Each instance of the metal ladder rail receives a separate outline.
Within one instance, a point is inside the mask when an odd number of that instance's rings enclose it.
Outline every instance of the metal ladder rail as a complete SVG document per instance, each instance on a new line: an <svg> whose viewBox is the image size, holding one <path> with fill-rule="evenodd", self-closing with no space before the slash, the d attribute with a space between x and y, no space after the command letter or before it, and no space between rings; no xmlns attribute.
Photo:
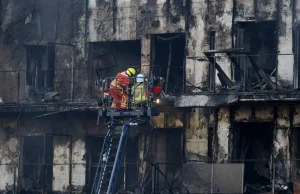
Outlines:
<svg viewBox="0 0 300 194"><path fill-rule="evenodd" d="M107 158L103 162L101 166L101 170L100 172L98 181L96 190L97 192L95 193L100 194L101 192L102 189L103 191L103 187L105 183L105 182L109 182L105 180L107 175L111 173L108 168L110 161L110 160L114 154L114 150L117 150L117 147L113 146L114 136L112 135L109 139L109 145L107 151L102 154L102 159ZM105 157L104 155L105 153Z"/></svg>
<svg viewBox="0 0 300 194"><path fill-rule="evenodd" d="M112 148L112 144L113 136L115 131L114 130L116 126L116 121L112 121L108 127L109 129L106 136L105 137L102 148L95 176L93 184L91 193L94 194L99 194L101 191L102 187L103 179L105 175L106 167L107 167L108 159L105 161L103 161L103 157L104 153L108 153L106 154L109 155Z"/></svg>
<svg viewBox="0 0 300 194"><path fill-rule="evenodd" d="M114 164L108 187L107 194L114 194L116 186L120 168L122 164L123 157L126 146L127 139L130 126L137 125L139 124L135 123L125 123L123 126L123 127L120 139L116 156L114 163Z"/></svg>

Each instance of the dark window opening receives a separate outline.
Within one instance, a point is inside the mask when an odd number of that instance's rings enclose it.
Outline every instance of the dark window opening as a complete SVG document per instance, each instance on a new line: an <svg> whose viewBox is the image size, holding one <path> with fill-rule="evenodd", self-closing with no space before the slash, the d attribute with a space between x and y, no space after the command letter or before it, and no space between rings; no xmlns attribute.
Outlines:
<svg viewBox="0 0 300 194"><path fill-rule="evenodd" d="M22 138L21 157L20 174L19 178L20 182L19 187L22 189L28 189L32 191L40 191L42 190L51 191L52 187L52 183L53 171L52 167L53 159L53 141L52 137L48 136L26 136Z"/></svg>
<svg viewBox="0 0 300 194"><path fill-rule="evenodd" d="M254 188L271 184L270 170L271 168L269 164L272 152L273 138L273 123L246 123L236 123L233 132L233 158L235 162L240 162L244 163L244 185L248 185Z"/></svg>
<svg viewBox="0 0 300 194"><path fill-rule="evenodd" d="M92 69L92 83L101 78L106 77L114 77L117 73L125 70L130 67L134 67L137 71L138 74L141 69L141 43L138 39L134 41L121 41L105 42L91 43L92 49L91 53ZM94 97L97 96L98 89L93 88L92 92Z"/></svg>
<svg viewBox="0 0 300 194"><path fill-rule="evenodd" d="M135 192L134 191L137 187L137 179L138 173L137 169L138 151L138 139L131 139L129 136L127 140L125 158L126 168L124 168L124 158L123 163L118 176L118 181L117 185L116 190L123 190ZM87 180L86 184L88 192L91 192L92 187L95 176L95 172L96 172L100 154L102 149L103 143L105 136L89 136L88 139L88 146L87 151L88 155L87 160L87 167L86 174ZM107 166L108 171L112 171L113 164L109 164L108 168ZM104 185L104 190L107 189L108 185ZM108 172L106 179L109 180L109 174ZM124 180L126 174L126 182ZM126 183L124 186L124 181ZM126 173L123 171L126 170Z"/></svg>
<svg viewBox="0 0 300 194"><path fill-rule="evenodd" d="M254 60L261 69L266 73L274 77L275 77L275 72L277 56L276 55L277 51L276 50L277 43L276 38L276 21L264 21L262 22L239 22L237 32L237 41L236 48L244 48L244 50L250 52L250 55L252 55ZM245 73L246 77L252 82L256 82L256 76L254 71L249 61L246 56L239 56L238 61L240 67ZM238 71L235 69L235 80L241 81L241 77Z"/></svg>
<svg viewBox="0 0 300 194"><path fill-rule="evenodd" d="M295 133L293 136L294 144L293 149L294 147L294 154L295 164L295 168L293 169L297 169L293 171L294 177L295 179L299 180L300 178L300 174L298 169L300 169L300 159L299 161L300 157L300 128L298 127L294 129L294 133Z"/></svg>
<svg viewBox="0 0 300 194"><path fill-rule="evenodd" d="M136 70L140 70L141 66L141 41L113 41L115 42L92 43L93 47L93 60L94 78L105 76L105 77L114 76L119 72L123 71L130 67L136 68Z"/></svg>
<svg viewBox="0 0 300 194"><path fill-rule="evenodd" d="M27 46L26 49L26 85L28 90L27 92L28 97L35 99L39 99L44 97L44 92L48 92L53 90L54 69L55 57L55 46Z"/></svg>
<svg viewBox="0 0 300 194"><path fill-rule="evenodd" d="M152 65L151 69L153 74L157 76L163 77L165 80L165 84L164 88L165 92L170 94L177 95L182 94L184 85L184 81L185 73L184 69L185 47L185 34L161 34L157 35L152 35L152 49L151 53L152 57L151 65Z"/></svg>
<svg viewBox="0 0 300 194"><path fill-rule="evenodd" d="M181 184L177 177L180 172L181 163L183 155L182 154L182 139L183 129L179 128L169 128L165 129L157 130L155 133L152 151L155 157L155 161L158 166L154 170L155 172L152 177L153 184L155 185L156 190L152 191L155 193L168 188L167 182L172 183L172 187L173 191L180 191ZM158 171L159 168L160 174Z"/></svg>

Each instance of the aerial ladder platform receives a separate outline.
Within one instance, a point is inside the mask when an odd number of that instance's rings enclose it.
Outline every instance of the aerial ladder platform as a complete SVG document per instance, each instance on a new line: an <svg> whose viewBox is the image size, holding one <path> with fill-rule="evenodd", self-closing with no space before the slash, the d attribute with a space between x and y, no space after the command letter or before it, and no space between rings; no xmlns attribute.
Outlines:
<svg viewBox="0 0 300 194"><path fill-rule="evenodd" d="M121 168L124 154L126 146L127 138L129 134L130 127L133 126L145 125L151 116L158 116L160 112L154 105L155 99L151 96L147 94L148 99L146 103L142 104L134 104L133 109L131 106L135 98L128 97L132 100L129 100L129 109L125 111L118 111L110 109L110 105L112 100L109 94L109 84L115 78L106 78L99 81L98 85L100 89L101 108L98 113L98 118L97 123L99 122L99 118L104 118L106 123L108 127L108 130L104 140L94 180L91 193L94 194L112 194L116 193L117 184L119 172ZM145 88L149 88L149 86L145 84Z"/></svg>

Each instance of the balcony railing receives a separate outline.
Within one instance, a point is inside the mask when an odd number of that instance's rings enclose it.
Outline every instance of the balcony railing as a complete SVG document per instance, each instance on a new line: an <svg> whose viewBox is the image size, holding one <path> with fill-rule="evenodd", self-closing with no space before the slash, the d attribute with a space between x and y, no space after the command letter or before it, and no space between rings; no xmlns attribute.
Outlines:
<svg viewBox="0 0 300 194"><path fill-rule="evenodd" d="M186 57L189 59L193 59L199 61L206 61L209 63L207 84L199 89L200 88L186 81L187 88L198 88L198 92L207 92L216 93L232 91L241 92L256 92L279 91L288 91L298 87L279 79L277 57L280 55L285 56L289 55L294 56L293 54L273 54L266 55L270 58L274 58L274 64L266 60L263 62L258 63L256 58L261 55L254 55L242 49L226 49L222 50L212 50L204 52L204 57ZM298 74L294 71L294 75Z"/></svg>
<svg viewBox="0 0 300 194"><path fill-rule="evenodd" d="M82 93L91 87L87 83L92 83L92 79L89 79L88 75L91 69L83 68L69 68L67 69L60 69L44 70L40 69L32 70L6 70L0 71L0 82L1 80L0 89L0 98L2 102L22 102L26 101L30 102L49 101L53 101L57 100L62 101L73 101L86 95L91 98L91 93Z"/></svg>

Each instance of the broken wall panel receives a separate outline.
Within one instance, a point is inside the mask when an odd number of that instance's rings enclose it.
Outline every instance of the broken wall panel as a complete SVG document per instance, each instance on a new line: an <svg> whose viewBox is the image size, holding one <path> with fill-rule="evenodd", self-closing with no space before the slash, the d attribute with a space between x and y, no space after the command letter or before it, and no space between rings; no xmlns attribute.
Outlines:
<svg viewBox="0 0 300 194"><path fill-rule="evenodd" d="M187 124L185 132L185 154L188 160L205 160L207 159L208 151L208 120L210 115L208 114L208 110L199 108L194 108L191 112L187 114L186 120Z"/></svg>
<svg viewBox="0 0 300 194"><path fill-rule="evenodd" d="M71 179L70 172L71 165L70 162L70 157L71 157L70 153L71 145L71 141L72 141L70 137L66 137L54 136L53 139L53 183L52 181L53 187L53 191L60 191L62 192L67 191L72 188L70 188L70 177Z"/></svg>

